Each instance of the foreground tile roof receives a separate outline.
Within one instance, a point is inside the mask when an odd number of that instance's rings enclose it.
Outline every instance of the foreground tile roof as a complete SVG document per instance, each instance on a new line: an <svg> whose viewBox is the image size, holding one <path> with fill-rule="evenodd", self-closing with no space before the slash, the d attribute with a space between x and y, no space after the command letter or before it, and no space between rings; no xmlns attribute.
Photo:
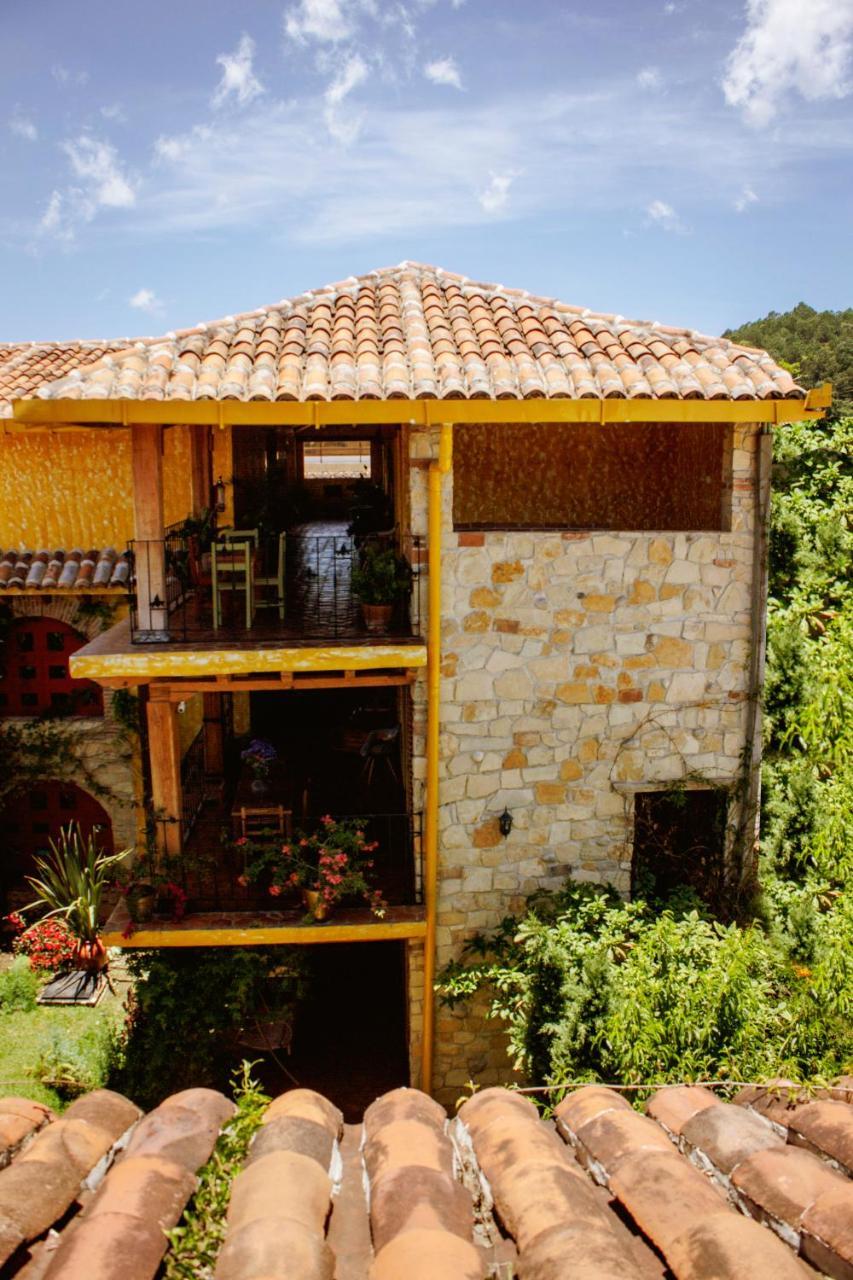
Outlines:
<svg viewBox="0 0 853 1280"><path fill-rule="evenodd" d="M320 1094L298 1087L271 1102L231 1188L213 1280L485 1280L485 1276L540 1280L795 1280L819 1274L845 1280L853 1273L853 1184L849 1179L853 1078L807 1097L784 1084L744 1092L730 1105L699 1086L660 1089L641 1115L611 1089L590 1085L567 1096L549 1122L520 1094L493 1087L471 1097L451 1123L439 1105L417 1090L393 1090L368 1107L362 1125L344 1125L339 1110ZM178 1224L194 1193L198 1174L235 1111L232 1104L211 1089L192 1089L172 1096L146 1117L121 1096L102 1089L78 1100L58 1119L46 1108L18 1098L0 1099L0 1270L4 1277L32 1280L155 1280L168 1249L165 1232Z"/></svg>
<svg viewBox="0 0 853 1280"><path fill-rule="evenodd" d="M590 311L500 285L478 283L434 267L405 263L318 289L265 308L142 341L35 389L38 398L95 399L285 401L448 398L527 399L531 398L802 399L806 393L764 352L686 330Z"/></svg>
<svg viewBox="0 0 853 1280"><path fill-rule="evenodd" d="M79 548L68 550L59 549L31 551L13 548L4 552L0 551L0 593L20 591L63 592L67 590L81 592L114 588L126 590L130 582L131 564L125 552L120 554L113 548L83 550Z"/></svg>
<svg viewBox="0 0 853 1280"><path fill-rule="evenodd" d="M73 370L79 370L102 359L106 354L127 349L129 339L109 341L0 344L0 418L11 416L11 402L15 399L31 397L45 383L64 377Z"/></svg>

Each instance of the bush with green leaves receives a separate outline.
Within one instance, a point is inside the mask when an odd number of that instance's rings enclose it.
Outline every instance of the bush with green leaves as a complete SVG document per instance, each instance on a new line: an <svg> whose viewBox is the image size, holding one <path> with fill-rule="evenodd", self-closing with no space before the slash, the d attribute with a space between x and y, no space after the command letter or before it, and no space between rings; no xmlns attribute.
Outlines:
<svg viewBox="0 0 853 1280"><path fill-rule="evenodd" d="M521 918L507 918L493 936L474 939L461 962L450 965L440 977L439 992L449 1005L486 990L491 996L490 1016L502 1021L508 1033L508 1051L516 1069L537 1083L557 1085L580 1080L640 1083L703 1079L752 1080L783 1073L798 1079L844 1071L853 1056L853 989L846 940L848 925L830 913L826 927L816 928L817 950L811 967L799 965L760 923L724 925L709 917L699 902L683 892L668 905L641 899L626 903L611 889L568 883L557 895L540 895Z"/></svg>
<svg viewBox="0 0 853 1280"><path fill-rule="evenodd" d="M223 1088L228 1082L239 1028L255 1017L267 1018L286 1008L304 992L306 965L302 948L214 947L132 952L127 966L136 983L128 1001L129 1011L112 1084L148 1110L170 1094L186 1087L208 1085Z"/></svg>
<svg viewBox="0 0 853 1280"><path fill-rule="evenodd" d="M82 1033L60 1026L51 1027L38 1048L31 1074L43 1085L54 1090L61 1099L68 1100L94 1089L105 1086L113 1070L117 1051L117 1027L112 1018L93 1012L91 1021Z"/></svg>
<svg viewBox="0 0 853 1280"><path fill-rule="evenodd" d="M27 957L21 954L15 958L9 968L0 973L0 1012L25 1012L34 1010L40 983L37 975L33 970Z"/></svg>

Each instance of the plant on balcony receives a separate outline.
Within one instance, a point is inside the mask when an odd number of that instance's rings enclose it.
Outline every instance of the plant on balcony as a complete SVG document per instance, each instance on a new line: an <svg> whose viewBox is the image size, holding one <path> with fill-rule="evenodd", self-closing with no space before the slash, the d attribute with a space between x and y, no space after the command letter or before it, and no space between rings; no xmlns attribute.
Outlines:
<svg viewBox="0 0 853 1280"><path fill-rule="evenodd" d="M35 901L22 909L48 908L42 919L61 918L77 942L75 961L79 968L102 969L107 959L100 937L100 915L103 892L112 879L110 869L127 856L128 849L109 855L100 850L92 833L84 840L78 824L72 823L60 829L59 840L50 842L50 854L35 859L38 876L26 878L36 895Z"/></svg>
<svg viewBox="0 0 853 1280"><path fill-rule="evenodd" d="M381 633L387 630L396 604L411 592L412 572L408 559L391 547L384 547L378 542L368 542L361 551L358 562L353 568L351 582L353 593L361 606L365 627L369 633Z"/></svg>
<svg viewBox="0 0 853 1280"><path fill-rule="evenodd" d="M380 891L373 886L373 855L379 842L368 841L358 818L336 820L327 814L321 819L320 830L310 834L298 833L294 839L283 844L270 844L238 839L235 843L244 854L246 871L237 882L246 885L268 877L268 891L273 898L289 891L300 891L309 915L318 920L326 919L335 904L348 897L362 897L378 919L384 916L387 906Z"/></svg>
<svg viewBox="0 0 853 1280"><path fill-rule="evenodd" d="M265 792L272 766L278 758L276 749L273 744L263 739L253 739L241 753L241 758L248 766L253 776L252 791Z"/></svg>

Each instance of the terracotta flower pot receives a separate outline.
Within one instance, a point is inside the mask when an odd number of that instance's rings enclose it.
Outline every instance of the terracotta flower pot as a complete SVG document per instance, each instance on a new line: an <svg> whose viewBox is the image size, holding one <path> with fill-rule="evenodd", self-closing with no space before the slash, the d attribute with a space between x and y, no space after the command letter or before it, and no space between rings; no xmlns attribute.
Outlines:
<svg viewBox="0 0 853 1280"><path fill-rule="evenodd" d="M78 941L75 947L73 961L76 969L92 972L97 972L105 968L107 964L107 954L102 939L98 938L91 942Z"/></svg>
<svg viewBox="0 0 853 1280"><path fill-rule="evenodd" d="M331 905L324 899L319 891L306 889L302 888L302 899L308 913L318 922L327 919L331 913Z"/></svg>
<svg viewBox="0 0 853 1280"><path fill-rule="evenodd" d="M393 604L368 604L362 603L361 608L365 629L371 634L382 634L388 631L394 608Z"/></svg>
<svg viewBox="0 0 853 1280"><path fill-rule="evenodd" d="M129 915L134 923L144 923L151 920L154 913L156 897L156 892L153 886L146 884L133 885L127 894L126 900Z"/></svg>

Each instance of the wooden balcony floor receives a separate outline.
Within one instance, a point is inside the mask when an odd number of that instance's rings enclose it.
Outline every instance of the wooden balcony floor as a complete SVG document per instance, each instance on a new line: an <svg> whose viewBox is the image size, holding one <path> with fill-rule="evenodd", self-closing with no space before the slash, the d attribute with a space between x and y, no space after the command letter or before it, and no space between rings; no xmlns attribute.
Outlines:
<svg viewBox="0 0 853 1280"><path fill-rule="evenodd" d="M425 907L421 906L390 906L381 920L365 908L340 908L329 920L319 923L306 918L300 910L190 913L179 921L158 918L142 925L133 925L123 899L115 908L104 927L103 940L106 946L133 948L220 946L238 946L375 941L424 937L426 929Z"/></svg>

